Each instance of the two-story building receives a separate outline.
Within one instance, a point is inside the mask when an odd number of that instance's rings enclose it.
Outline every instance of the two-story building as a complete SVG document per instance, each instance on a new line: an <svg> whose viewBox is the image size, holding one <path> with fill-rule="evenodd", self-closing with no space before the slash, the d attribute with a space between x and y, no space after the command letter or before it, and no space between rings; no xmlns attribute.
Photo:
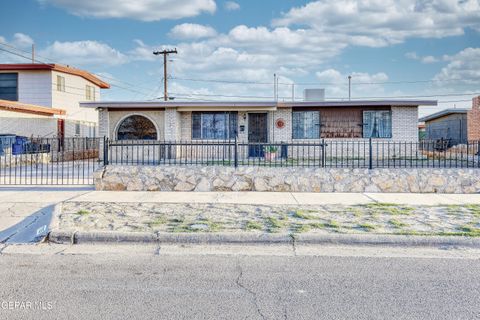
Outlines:
<svg viewBox="0 0 480 320"><path fill-rule="evenodd" d="M0 64L0 134L9 134L39 137L93 137L98 136L98 113L92 109L80 108L79 103L87 101L93 102L100 100L100 90L110 88L109 84L89 72L71 67L57 64L50 64L37 63L33 64Z"/></svg>

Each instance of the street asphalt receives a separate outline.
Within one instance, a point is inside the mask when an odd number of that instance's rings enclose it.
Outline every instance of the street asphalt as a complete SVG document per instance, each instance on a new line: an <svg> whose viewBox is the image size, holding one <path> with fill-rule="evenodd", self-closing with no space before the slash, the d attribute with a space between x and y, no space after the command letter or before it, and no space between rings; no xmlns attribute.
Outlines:
<svg viewBox="0 0 480 320"><path fill-rule="evenodd" d="M146 247L113 246L109 247L47 245L33 246L9 246L0 253L0 319L456 319L480 319L480 255L478 249L422 249L313 246L294 253L289 246L226 247L196 246ZM28 301L31 308L25 307Z"/></svg>

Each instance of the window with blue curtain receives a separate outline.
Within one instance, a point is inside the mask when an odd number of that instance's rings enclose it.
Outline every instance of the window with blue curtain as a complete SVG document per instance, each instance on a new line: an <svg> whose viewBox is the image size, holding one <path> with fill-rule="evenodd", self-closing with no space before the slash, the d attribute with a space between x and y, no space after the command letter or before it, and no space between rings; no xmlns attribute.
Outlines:
<svg viewBox="0 0 480 320"><path fill-rule="evenodd" d="M320 139L320 115L319 111L294 111L292 114L292 122L293 128L292 135L293 139Z"/></svg>
<svg viewBox="0 0 480 320"><path fill-rule="evenodd" d="M226 140L235 138L237 125L237 112L192 112L192 138L195 139L218 140Z"/></svg>
<svg viewBox="0 0 480 320"><path fill-rule="evenodd" d="M16 73L0 73L0 99L14 101L18 101L18 74Z"/></svg>
<svg viewBox="0 0 480 320"><path fill-rule="evenodd" d="M363 111L363 138L392 138L392 120L391 111L380 110L382 111Z"/></svg>

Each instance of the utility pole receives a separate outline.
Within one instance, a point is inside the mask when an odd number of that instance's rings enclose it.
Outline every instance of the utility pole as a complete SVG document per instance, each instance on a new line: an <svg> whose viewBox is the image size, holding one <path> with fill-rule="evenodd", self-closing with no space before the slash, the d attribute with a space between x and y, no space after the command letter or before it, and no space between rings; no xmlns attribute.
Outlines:
<svg viewBox="0 0 480 320"><path fill-rule="evenodd" d="M154 55L163 55L164 61L164 101L168 101L167 78L167 56L170 54L176 54L178 53L176 47L174 50L170 50L156 51L153 52Z"/></svg>
<svg viewBox="0 0 480 320"><path fill-rule="evenodd" d="M32 61L32 64L36 63L35 62L35 46L36 45L32 44L32 59L31 57Z"/></svg>
<svg viewBox="0 0 480 320"><path fill-rule="evenodd" d="M351 80L352 76L350 74L348 77L348 92L349 102L351 99Z"/></svg>

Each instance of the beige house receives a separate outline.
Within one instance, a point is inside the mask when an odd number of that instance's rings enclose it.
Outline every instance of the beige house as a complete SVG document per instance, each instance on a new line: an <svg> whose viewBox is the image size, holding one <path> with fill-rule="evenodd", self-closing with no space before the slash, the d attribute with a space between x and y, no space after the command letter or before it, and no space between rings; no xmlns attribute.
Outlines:
<svg viewBox="0 0 480 320"><path fill-rule="evenodd" d="M81 101L100 101L100 90L109 88L109 84L101 80L89 72L67 66L55 64L42 64L0 64L0 99L4 106L0 113L0 134L9 134L40 137L54 136L63 137L93 137L98 136L98 115L96 111L78 107ZM58 109L64 111L60 114L56 113L50 115L20 112L15 108L9 108L4 105L27 105L31 108Z"/></svg>

